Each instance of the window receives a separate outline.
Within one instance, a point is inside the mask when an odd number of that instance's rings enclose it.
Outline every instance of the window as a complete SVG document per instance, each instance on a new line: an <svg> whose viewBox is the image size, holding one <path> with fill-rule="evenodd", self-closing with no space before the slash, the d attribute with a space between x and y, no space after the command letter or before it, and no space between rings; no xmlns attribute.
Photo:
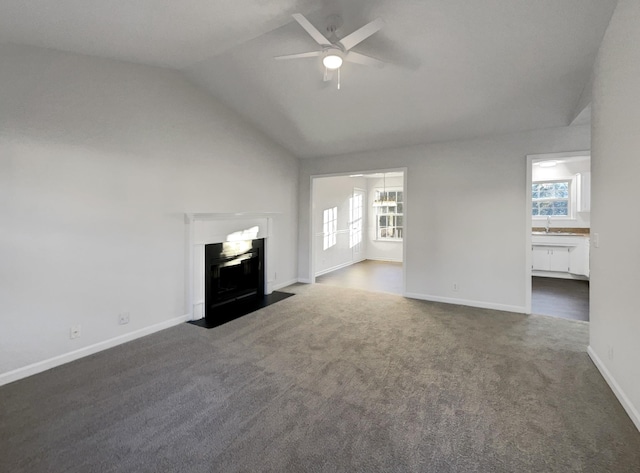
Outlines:
<svg viewBox="0 0 640 473"><path fill-rule="evenodd" d="M381 240L402 240L403 236L403 190L376 189L375 194L374 208L376 215L376 239Z"/></svg>
<svg viewBox="0 0 640 473"><path fill-rule="evenodd" d="M323 217L323 250L325 250L337 244L337 207L335 207L324 210Z"/></svg>
<svg viewBox="0 0 640 473"><path fill-rule="evenodd" d="M532 187L532 217L545 216L570 217L570 206L570 189L571 180L562 180L560 181L533 182Z"/></svg>
<svg viewBox="0 0 640 473"><path fill-rule="evenodd" d="M352 248L362 242L362 235L363 195L360 193L355 193L350 199L350 243L349 247Z"/></svg>

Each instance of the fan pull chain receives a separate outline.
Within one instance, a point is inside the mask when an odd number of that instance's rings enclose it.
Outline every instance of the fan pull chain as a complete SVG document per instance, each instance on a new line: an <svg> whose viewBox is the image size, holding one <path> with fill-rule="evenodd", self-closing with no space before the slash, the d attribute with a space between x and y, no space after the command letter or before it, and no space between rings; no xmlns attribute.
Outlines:
<svg viewBox="0 0 640 473"><path fill-rule="evenodd" d="M338 68L337 71L337 89L340 90L340 80L341 74L340 72L341 68Z"/></svg>

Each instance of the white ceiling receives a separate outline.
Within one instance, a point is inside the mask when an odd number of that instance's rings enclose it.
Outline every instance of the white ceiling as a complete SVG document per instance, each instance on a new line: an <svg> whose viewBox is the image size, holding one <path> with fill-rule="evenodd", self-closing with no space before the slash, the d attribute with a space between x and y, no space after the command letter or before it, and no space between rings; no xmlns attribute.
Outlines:
<svg viewBox="0 0 640 473"><path fill-rule="evenodd" d="M177 68L188 67L261 35L290 21L292 13L308 9L314 2L310 0L84 0L1 0L0 5L0 41L46 47L85 54L119 59L134 62Z"/></svg>
<svg viewBox="0 0 640 473"><path fill-rule="evenodd" d="M283 146L304 158L541 128L569 125L582 110L578 109L601 40L615 6L616 0L307 0L135 0L28 0L1 0L0 5L0 42L20 43L179 69ZM330 14L341 14L344 24L337 34L342 37L379 16L386 22L382 30L353 49L390 62L383 70L347 63L342 69L342 90L323 82L319 58L275 62L272 56L315 50L318 46L290 16L300 11L322 31Z"/></svg>

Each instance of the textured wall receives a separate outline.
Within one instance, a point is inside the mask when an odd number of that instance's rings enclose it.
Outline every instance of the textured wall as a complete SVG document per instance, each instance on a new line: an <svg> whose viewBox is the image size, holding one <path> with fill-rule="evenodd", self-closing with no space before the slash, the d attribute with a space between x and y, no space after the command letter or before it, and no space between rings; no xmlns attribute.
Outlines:
<svg viewBox="0 0 640 473"><path fill-rule="evenodd" d="M231 112L173 71L32 48L4 45L0 49L0 205L2 263L0 267L0 374L185 315L188 310L185 303L185 212L275 212L273 233L278 259L276 284L296 279L297 195L298 160L251 128ZM116 320L120 311L130 312L130 323L120 327ZM82 336L70 341L69 329L80 323Z"/></svg>
<svg viewBox="0 0 640 473"><path fill-rule="evenodd" d="M592 355L640 430L640 311L638 307L638 283L640 279L640 248L637 237L640 233L638 181L640 169L640 4L637 0L620 0L603 41L594 72L592 135L592 192L591 321L590 346ZM597 233L599 245L594 248Z"/></svg>
<svg viewBox="0 0 640 473"><path fill-rule="evenodd" d="M567 127L498 136L484 139L443 143L301 161L300 200L300 277L305 278L309 270L309 216L307 211L309 199L309 175L343 172L354 173L384 169L407 168L406 208L406 252L404 256L406 272L406 292L414 296L459 303L512 310L524 311L527 280L526 263L526 233L531 221L526 199L526 155L590 149L590 131L588 127ZM453 291L453 282L459 285L459 291Z"/></svg>

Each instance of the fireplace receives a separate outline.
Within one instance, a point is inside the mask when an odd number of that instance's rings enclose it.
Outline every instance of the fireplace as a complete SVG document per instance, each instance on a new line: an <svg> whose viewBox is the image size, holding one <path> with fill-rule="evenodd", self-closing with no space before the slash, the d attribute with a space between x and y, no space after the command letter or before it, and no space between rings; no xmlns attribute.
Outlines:
<svg viewBox="0 0 640 473"><path fill-rule="evenodd" d="M264 297L264 238L245 241L237 241L209 244L205 244L205 299L205 319L208 324L217 324L227 317L232 306Z"/></svg>

